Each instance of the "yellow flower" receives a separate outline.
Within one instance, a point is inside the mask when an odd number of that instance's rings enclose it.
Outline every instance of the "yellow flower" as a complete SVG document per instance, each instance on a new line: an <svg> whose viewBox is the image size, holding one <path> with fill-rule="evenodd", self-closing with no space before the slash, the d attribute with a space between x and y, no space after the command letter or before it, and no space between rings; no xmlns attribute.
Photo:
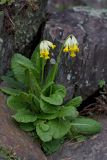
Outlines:
<svg viewBox="0 0 107 160"><path fill-rule="evenodd" d="M72 35L72 38L69 36L66 41L64 45L64 47L63 51L66 52L70 52L70 56L73 57L77 56L76 55L75 53L79 52L78 42L76 38Z"/></svg>
<svg viewBox="0 0 107 160"><path fill-rule="evenodd" d="M71 52L70 55L70 57L74 58L75 56L76 58L76 54L73 52Z"/></svg>
<svg viewBox="0 0 107 160"><path fill-rule="evenodd" d="M42 40L44 41L41 41L40 46L40 57L44 58L45 59L49 59L50 58L49 53L50 48L54 49L56 46L51 42L46 40Z"/></svg>

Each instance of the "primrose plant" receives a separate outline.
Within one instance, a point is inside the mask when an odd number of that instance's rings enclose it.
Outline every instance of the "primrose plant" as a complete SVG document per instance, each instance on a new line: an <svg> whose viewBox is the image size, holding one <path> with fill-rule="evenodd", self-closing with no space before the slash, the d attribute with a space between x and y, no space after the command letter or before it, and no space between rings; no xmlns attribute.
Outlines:
<svg viewBox="0 0 107 160"><path fill-rule="evenodd" d="M79 116L79 112L77 111L77 107L81 104L82 100L82 96L75 97L66 103L64 101L66 94L66 88L62 85L55 82L56 77L61 56L63 56L63 51L70 55L74 59L79 51L79 46L76 38L72 34L66 38L57 56L56 63L52 65L52 66L47 74L44 72L46 65L47 61L49 61L51 57L51 49L55 49L56 47L52 42L45 40L41 41L40 45L38 45L32 55L31 60L18 53L14 54L11 61L11 69L13 74L10 76L4 76L3 79L7 84L8 86L0 89L4 92L9 95L7 100L7 104L13 112L12 118L17 121L21 129L28 132L33 132L34 134L41 144L44 151L50 154L58 149L63 142L65 138L72 138L82 140L86 137L98 133L101 129L101 125L96 121L92 119Z"/></svg>

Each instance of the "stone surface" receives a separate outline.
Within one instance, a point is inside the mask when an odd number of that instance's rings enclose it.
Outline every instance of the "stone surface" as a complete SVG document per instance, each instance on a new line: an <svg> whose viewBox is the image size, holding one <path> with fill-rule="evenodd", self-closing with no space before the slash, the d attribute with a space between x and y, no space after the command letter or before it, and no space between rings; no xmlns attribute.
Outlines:
<svg viewBox="0 0 107 160"><path fill-rule="evenodd" d="M74 6L82 5L86 5L86 3L85 3L81 0L48 0L48 6L47 4L48 12L52 12L50 13L55 12L59 12L69 8L69 9L73 7Z"/></svg>
<svg viewBox="0 0 107 160"><path fill-rule="evenodd" d="M78 40L80 49L80 53L78 53L76 58L72 59L71 58L68 53L63 53L62 56L61 64L59 68L59 75L57 79L57 81L63 84L67 87L68 91L68 97L74 95L81 95L85 98L94 93L98 88L98 81L104 79L107 83L107 28L107 10L98 10L92 9L85 7L74 7L73 9L69 10L59 13L54 14L49 20L46 24L44 32L44 38L53 41L57 46L61 45L64 39L70 34L74 34ZM53 53L53 58L55 58L55 55L58 54L59 48L60 47L57 47L54 54Z"/></svg>
<svg viewBox="0 0 107 160"><path fill-rule="evenodd" d="M16 0L12 5L8 6L4 6L0 8L4 13L4 19L0 25L3 25L2 29L0 26L0 38L2 37L2 41L3 41L2 45L0 48L1 49L0 64L1 68L0 69L0 75L6 72L9 67L10 63L10 60L12 56L15 52L19 52L26 55L26 56L30 56L31 53L36 46L39 41L41 37L41 33L40 32L43 24L45 20L45 7L47 3L47 0L43 1L44 0L30 0L32 1L26 0ZM0 19L2 20L2 18L0 15Z"/></svg>
<svg viewBox="0 0 107 160"><path fill-rule="evenodd" d="M7 160L2 156L0 156L0 160Z"/></svg>
<svg viewBox="0 0 107 160"><path fill-rule="evenodd" d="M49 157L48 156L48 160L107 160L107 140L106 142L107 136L107 116L105 116L103 115L102 117L98 118L101 122L103 126L103 131L99 134L90 138L90 139L84 142L79 143L73 142L75 143L71 142L68 142L64 144L60 151L56 153Z"/></svg>
<svg viewBox="0 0 107 160"><path fill-rule="evenodd" d="M50 13L55 12L59 12L69 8L69 9L73 7L74 6L88 6L94 8L98 8L96 9L100 8L98 9L103 8L107 8L107 0L48 0L48 7L47 7L49 12L52 12Z"/></svg>
<svg viewBox="0 0 107 160"><path fill-rule="evenodd" d="M105 0L82 0L82 1L84 4L93 8L100 8L98 9L105 8L106 10L107 6L107 1Z"/></svg>
<svg viewBox="0 0 107 160"><path fill-rule="evenodd" d="M4 97L1 93L0 95L0 146L4 148L13 152L18 157L24 160L46 160L46 158L42 151L41 150L39 144L34 139L21 130L19 128L16 123L12 121L11 114L9 110L6 105L6 97Z"/></svg>

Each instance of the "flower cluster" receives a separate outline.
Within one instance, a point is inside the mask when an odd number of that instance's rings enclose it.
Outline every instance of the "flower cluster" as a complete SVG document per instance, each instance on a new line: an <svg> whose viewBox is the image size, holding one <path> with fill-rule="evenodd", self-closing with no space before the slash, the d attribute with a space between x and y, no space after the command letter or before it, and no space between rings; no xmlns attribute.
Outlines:
<svg viewBox="0 0 107 160"><path fill-rule="evenodd" d="M54 48L57 46L52 43L52 42L45 40L43 40L40 44L40 57L44 58L45 59L49 59L50 58L49 53L50 48L54 49Z"/></svg>
<svg viewBox="0 0 107 160"><path fill-rule="evenodd" d="M71 54L70 55L71 57L75 57L77 52L79 52L78 42L76 38L72 35L72 39L70 36L66 39L64 44L63 45L64 47L63 52L67 52ZM40 44L40 57L45 59L47 59L45 60L50 59L50 53L49 52L51 47L53 49L57 46L55 45L51 42L46 40L43 40Z"/></svg>
<svg viewBox="0 0 107 160"><path fill-rule="evenodd" d="M65 42L63 51L65 52L69 52L71 57L76 57L76 53L79 52L78 42L76 38L72 35L72 38L69 36Z"/></svg>

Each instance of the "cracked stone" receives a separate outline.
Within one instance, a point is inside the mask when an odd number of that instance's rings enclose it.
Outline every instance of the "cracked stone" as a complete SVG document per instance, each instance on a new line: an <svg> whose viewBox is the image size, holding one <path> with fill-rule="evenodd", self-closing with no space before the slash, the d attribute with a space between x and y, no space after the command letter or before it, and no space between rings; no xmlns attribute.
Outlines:
<svg viewBox="0 0 107 160"><path fill-rule="evenodd" d="M53 41L56 45L57 46L61 46L61 45L66 37L71 34L74 34L78 40L80 49L80 53L78 53L76 58L72 59L71 58L68 53L62 53L61 65L59 67L59 75L57 78L58 82L63 84L67 87L68 91L68 99L74 95L81 95L85 98L86 98L96 92L98 88L98 81L104 79L107 83L107 55L106 57L107 49L107 10L98 10L92 9L88 7L74 7L73 9L64 11L64 12L53 14L47 22L45 26L44 34L44 38L48 40ZM57 47L52 57L55 58L59 51L59 47ZM67 76L70 72L71 77L70 80L67 80Z"/></svg>
<svg viewBox="0 0 107 160"><path fill-rule="evenodd" d="M35 139L26 133L21 130L13 120L12 120L10 111L6 105L6 97L4 95L0 94L0 146L10 151L19 158L25 160L47 160L47 159L41 150L40 146Z"/></svg>

